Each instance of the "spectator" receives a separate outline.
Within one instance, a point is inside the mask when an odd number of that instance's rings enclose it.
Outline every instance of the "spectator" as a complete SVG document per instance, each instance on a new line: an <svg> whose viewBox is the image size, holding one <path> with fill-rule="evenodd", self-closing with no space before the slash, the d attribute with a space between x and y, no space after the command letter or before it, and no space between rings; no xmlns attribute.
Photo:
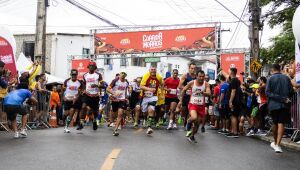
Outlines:
<svg viewBox="0 0 300 170"><path fill-rule="evenodd" d="M268 108L271 113L274 125L273 126L273 130L274 142L271 143L271 147L276 151L274 152L281 153L282 151L280 145L284 131L284 124L288 122L289 116L289 110L291 101L290 99L293 94L293 90L291 82L288 76L284 75L280 72L280 65L276 64L273 64L271 68L272 72L272 75L267 82L266 89L266 94L268 98Z"/></svg>

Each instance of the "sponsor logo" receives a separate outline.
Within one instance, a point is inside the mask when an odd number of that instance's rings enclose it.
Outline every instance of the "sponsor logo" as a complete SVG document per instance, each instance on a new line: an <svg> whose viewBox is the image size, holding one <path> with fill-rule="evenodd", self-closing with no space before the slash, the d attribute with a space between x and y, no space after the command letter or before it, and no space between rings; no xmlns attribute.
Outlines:
<svg viewBox="0 0 300 170"><path fill-rule="evenodd" d="M226 57L225 61L240 61L240 57L238 56L229 56L231 57Z"/></svg>
<svg viewBox="0 0 300 170"><path fill-rule="evenodd" d="M14 63L13 62L13 57L10 53L9 55L0 56L1 60L2 61L6 64Z"/></svg>
<svg viewBox="0 0 300 170"><path fill-rule="evenodd" d="M6 41L0 40L0 46L8 46L8 43Z"/></svg>
<svg viewBox="0 0 300 170"><path fill-rule="evenodd" d="M123 38L120 42L121 45L126 45L130 44L130 39L126 38L124 40Z"/></svg>
<svg viewBox="0 0 300 170"><path fill-rule="evenodd" d="M186 41L186 36L184 35L180 35L176 37L175 40L177 42L182 42Z"/></svg>
<svg viewBox="0 0 300 170"><path fill-rule="evenodd" d="M146 49L151 49L162 48L163 40L163 34L164 33L160 32L156 34L144 35L143 36L143 48Z"/></svg>

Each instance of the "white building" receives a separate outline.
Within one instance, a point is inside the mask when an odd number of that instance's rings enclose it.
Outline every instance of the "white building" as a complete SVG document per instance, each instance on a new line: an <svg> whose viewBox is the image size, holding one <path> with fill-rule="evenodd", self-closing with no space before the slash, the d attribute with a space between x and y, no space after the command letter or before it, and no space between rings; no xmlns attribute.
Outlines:
<svg viewBox="0 0 300 170"><path fill-rule="evenodd" d="M89 54L91 36L87 34L77 34L55 33L48 33L46 36L46 72L58 77L66 79L69 75L70 65L68 59L68 55L80 55ZM30 57L33 61L34 52L34 48L35 34L16 34L14 36L16 41L17 47L16 57L18 57L22 51L26 57Z"/></svg>

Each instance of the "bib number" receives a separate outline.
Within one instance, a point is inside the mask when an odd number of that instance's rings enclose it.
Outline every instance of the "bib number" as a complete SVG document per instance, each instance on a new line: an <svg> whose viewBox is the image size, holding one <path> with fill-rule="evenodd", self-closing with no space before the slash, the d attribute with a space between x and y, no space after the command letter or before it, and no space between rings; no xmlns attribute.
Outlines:
<svg viewBox="0 0 300 170"><path fill-rule="evenodd" d="M171 89L169 93L173 95L176 95L177 93L177 89Z"/></svg>
<svg viewBox="0 0 300 170"><path fill-rule="evenodd" d="M197 105L203 105L204 103L203 97L192 97L191 99L191 103Z"/></svg>
<svg viewBox="0 0 300 170"><path fill-rule="evenodd" d="M145 93L145 97L153 97L153 92L147 91Z"/></svg>

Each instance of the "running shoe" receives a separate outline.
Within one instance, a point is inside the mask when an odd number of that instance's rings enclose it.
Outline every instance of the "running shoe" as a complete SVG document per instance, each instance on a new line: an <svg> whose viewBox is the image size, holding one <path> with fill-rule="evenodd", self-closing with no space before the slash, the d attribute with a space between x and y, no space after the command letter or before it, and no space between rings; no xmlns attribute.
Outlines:
<svg viewBox="0 0 300 170"><path fill-rule="evenodd" d="M64 133L70 133L70 130L69 129L65 127L64 129Z"/></svg>
<svg viewBox="0 0 300 170"><path fill-rule="evenodd" d="M27 133L25 129L22 129L20 132L21 137L27 137Z"/></svg>
<svg viewBox="0 0 300 170"><path fill-rule="evenodd" d="M246 136L250 137L248 136L254 136L255 134L254 130L250 130L247 134Z"/></svg>
<svg viewBox="0 0 300 170"><path fill-rule="evenodd" d="M172 128L177 129L178 128L176 123L173 123L173 124Z"/></svg>
<svg viewBox="0 0 300 170"><path fill-rule="evenodd" d="M168 128L167 126L167 130L171 130L173 126L172 127L172 123L169 123Z"/></svg>
<svg viewBox="0 0 300 170"><path fill-rule="evenodd" d="M192 131L187 131L186 136L186 137L190 137L192 135Z"/></svg>
<svg viewBox="0 0 300 170"><path fill-rule="evenodd" d="M205 133L205 127L203 127L205 126L201 127L201 133Z"/></svg>
<svg viewBox="0 0 300 170"><path fill-rule="evenodd" d="M276 147L275 143L276 142L272 142L270 145L275 151L275 145Z"/></svg>
<svg viewBox="0 0 300 170"><path fill-rule="evenodd" d="M98 127L100 125L100 121L98 119L96 121Z"/></svg>
<svg viewBox="0 0 300 170"><path fill-rule="evenodd" d="M97 122L95 121L93 121L93 130L97 130L98 126L97 127Z"/></svg>
<svg viewBox="0 0 300 170"><path fill-rule="evenodd" d="M220 134L222 134L226 131L222 129L218 130L219 135Z"/></svg>
<svg viewBox="0 0 300 170"><path fill-rule="evenodd" d="M230 133L226 135L227 137L232 138L238 138L239 137L238 134L237 134Z"/></svg>
<svg viewBox="0 0 300 170"><path fill-rule="evenodd" d="M276 153L282 153L283 152L281 147L277 145L275 145L274 149Z"/></svg>
<svg viewBox="0 0 300 170"><path fill-rule="evenodd" d="M147 134L149 135L153 133L153 130L149 127L147 130Z"/></svg>
<svg viewBox="0 0 300 170"><path fill-rule="evenodd" d="M135 128L137 128L138 127L138 123L136 121L133 126Z"/></svg>
<svg viewBox="0 0 300 170"><path fill-rule="evenodd" d="M147 127L147 122L144 118L143 123L143 127Z"/></svg>
<svg viewBox="0 0 300 170"><path fill-rule="evenodd" d="M20 138L20 136L19 132L15 132L14 137L16 139Z"/></svg>
<svg viewBox="0 0 300 170"><path fill-rule="evenodd" d="M160 126L160 124L158 123L156 123L156 128L159 128Z"/></svg>
<svg viewBox="0 0 300 170"><path fill-rule="evenodd" d="M197 143L197 141L196 141L194 136L191 136L187 138L188 140L189 141L195 143Z"/></svg>
<svg viewBox="0 0 300 170"><path fill-rule="evenodd" d="M119 136L119 133L116 131L114 131L113 134L113 136Z"/></svg>
<svg viewBox="0 0 300 170"><path fill-rule="evenodd" d="M77 128L76 130L82 130L83 129L83 125L80 123Z"/></svg>
<svg viewBox="0 0 300 170"><path fill-rule="evenodd" d="M162 118L159 122L159 125L162 126L164 125L164 122Z"/></svg>

